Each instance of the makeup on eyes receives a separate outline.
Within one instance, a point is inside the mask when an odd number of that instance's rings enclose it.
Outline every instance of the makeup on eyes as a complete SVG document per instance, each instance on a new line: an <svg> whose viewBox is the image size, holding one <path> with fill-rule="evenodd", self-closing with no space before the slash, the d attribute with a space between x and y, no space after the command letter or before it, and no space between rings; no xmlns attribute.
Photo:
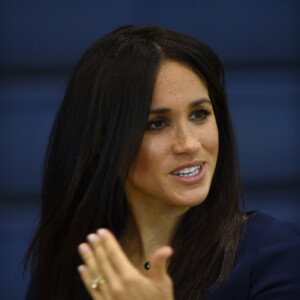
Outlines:
<svg viewBox="0 0 300 300"><path fill-rule="evenodd" d="M167 108L159 108L161 109L157 109L151 110L150 115L156 115L158 116L154 117L147 122L146 130L156 131L160 130L167 126L171 122L172 116L174 113L171 109ZM212 112L212 105L210 101L211 100L203 99L198 101L192 102L189 106L189 111L191 108L191 112L189 112L189 118L191 121L200 122L198 123L204 122L207 118Z"/></svg>

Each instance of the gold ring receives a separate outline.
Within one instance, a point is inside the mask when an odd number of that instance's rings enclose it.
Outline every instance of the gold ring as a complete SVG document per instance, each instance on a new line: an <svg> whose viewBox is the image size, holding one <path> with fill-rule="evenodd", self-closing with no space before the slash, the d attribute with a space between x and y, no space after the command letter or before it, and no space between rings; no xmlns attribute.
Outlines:
<svg viewBox="0 0 300 300"><path fill-rule="evenodd" d="M97 278L92 281L91 288L94 289L98 288L99 286L106 283L106 281L105 277L99 277L101 278Z"/></svg>

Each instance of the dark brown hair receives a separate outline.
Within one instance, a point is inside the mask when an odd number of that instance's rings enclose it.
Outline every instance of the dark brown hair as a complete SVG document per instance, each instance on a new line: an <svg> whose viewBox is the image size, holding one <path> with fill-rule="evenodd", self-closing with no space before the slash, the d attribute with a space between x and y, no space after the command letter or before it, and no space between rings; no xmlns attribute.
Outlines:
<svg viewBox="0 0 300 300"><path fill-rule="evenodd" d="M38 299L84 299L89 298L75 268L81 263L77 250L78 244L85 240L86 235L100 227L109 228L118 238L122 235L128 212L128 208L124 190L124 186L129 169L138 153L147 122L156 75L160 64L165 59L172 59L188 65L205 81L214 110L219 131L219 152L217 164L210 191L204 203L189 210L180 220L172 238L171 244L175 251L170 263L168 271L173 279L176 299L198 299L206 293L212 285L225 283L233 266L240 236L241 214L239 208L239 200L242 196L237 155L232 127L224 87L223 67L215 53L205 44L187 35L158 27L145 27L125 26L111 33L91 46L80 60L72 76L63 101L53 126L46 158L42 195L42 213L39 227L27 253L26 264L31 260L32 272L36 278Z"/></svg>

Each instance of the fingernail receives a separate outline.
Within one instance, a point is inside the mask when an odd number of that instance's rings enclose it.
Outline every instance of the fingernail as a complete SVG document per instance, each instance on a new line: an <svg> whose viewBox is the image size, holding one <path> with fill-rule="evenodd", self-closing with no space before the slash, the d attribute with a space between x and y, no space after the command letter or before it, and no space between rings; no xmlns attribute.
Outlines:
<svg viewBox="0 0 300 300"><path fill-rule="evenodd" d="M77 268L77 269L79 273L83 273L85 269L84 265L79 265Z"/></svg>
<svg viewBox="0 0 300 300"><path fill-rule="evenodd" d="M101 237L105 236L105 230L103 229L98 229L97 232L97 234Z"/></svg>
<svg viewBox="0 0 300 300"><path fill-rule="evenodd" d="M87 240L91 243L93 243L97 241L97 235L93 234L89 234L87 237Z"/></svg>
<svg viewBox="0 0 300 300"><path fill-rule="evenodd" d="M78 247L79 253L82 254L86 252L87 252L87 248L85 244L80 244Z"/></svg>

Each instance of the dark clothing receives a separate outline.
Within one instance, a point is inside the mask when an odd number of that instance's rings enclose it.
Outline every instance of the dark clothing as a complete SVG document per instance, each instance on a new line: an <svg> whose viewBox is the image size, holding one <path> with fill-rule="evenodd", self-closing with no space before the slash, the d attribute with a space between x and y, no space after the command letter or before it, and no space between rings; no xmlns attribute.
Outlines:
<svg viewBox="0 0 300 300"><path fill-rule="evenodd" d="M300 299L300 230L292 223L277 220L261 212L257 212L251 214L247 221L246 231L243 238L240 243L235 263L228 281L221 288L212 290L207 299L214 300L245 300L249 299L258 300L296 300ZM35 300L34 287L34 282L32 282L27 293L26 300Z"/></svg>
<svg viewBox="0 0 300 300"><path fill-rule="evenodd" d="M248 299L259 300L300 300L300 230L292 223L277 220L261 212L257 212L248 219L246 232L240 244L238 251L237 258L229 279L223 287L212 292L209 299L216 300L244 300Z"/></svg>

